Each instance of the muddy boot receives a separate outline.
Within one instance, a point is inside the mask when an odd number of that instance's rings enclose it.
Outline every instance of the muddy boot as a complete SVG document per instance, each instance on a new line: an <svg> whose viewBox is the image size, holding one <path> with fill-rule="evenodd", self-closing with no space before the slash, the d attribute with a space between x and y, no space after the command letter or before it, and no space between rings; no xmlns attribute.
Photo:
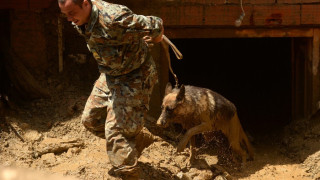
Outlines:
<svg viewBox="0 0 320 180"><path fill-rule="evenodd" d="M140 180L141 178L140 179L141 172L141 168L138 166L133 166L135 167L131 167L120 169L122 168L118 169L114 169L110 170L113 172L109 172L110 175L122 178L124 180Z"/></svg>
<svg viewBox="0 0 320 180"><path fill-rule="evenodd" d="M161 139L161 138L152 134L148 129L144 127L135 138L136 148L139 154L140 155L144 149L151 145L152 143L156 141L160 141Z"/></svg>
<svg viewBox="0 0 320 180"><path fill-rule="evenodd" d="M122 174L120 177L124 180L140 180L141 179L140 174L140 172L134 172L136 173Z"/></svg>

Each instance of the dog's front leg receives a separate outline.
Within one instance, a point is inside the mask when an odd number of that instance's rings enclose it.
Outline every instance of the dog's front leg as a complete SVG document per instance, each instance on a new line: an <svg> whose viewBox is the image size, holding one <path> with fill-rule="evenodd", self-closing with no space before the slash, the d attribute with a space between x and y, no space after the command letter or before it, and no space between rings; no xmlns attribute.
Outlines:
<svg viewBox="0 0 320 180"><path fill-rule="evenodd" d="M192 136L190 140L190 160L189 158L190 165L195 159L195 140L196 140L195 136Z"/></svg>
<svg viewBox="0 0 320 180"><path fill-rule="evenodd" d="M190 154L189 161L187 163L187 167L191 167L191 166L193 163L195 159L195 136L192 136L190 139Z"/></svg>
<svg viewBox="0 0 320 180"><path fill-rule="evenodd" d="M177 148L177 152L182 152L185 148L187 144L191 137L195 135L203 132L208 131L211 129L211 125L209 123L203 122L203 123L188 130L182 139L179 143L178 147Z"/></svg>

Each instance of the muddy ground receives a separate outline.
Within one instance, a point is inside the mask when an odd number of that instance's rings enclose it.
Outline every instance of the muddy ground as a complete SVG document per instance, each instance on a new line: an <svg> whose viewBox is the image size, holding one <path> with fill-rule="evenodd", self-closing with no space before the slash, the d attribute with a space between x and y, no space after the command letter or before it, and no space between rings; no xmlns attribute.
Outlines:
<svg viewBox="0 0 320 180"><path fill-rule="evenodd" d="M50 90L51 98L35 100L22 103L12 103L10 109L6 109L5 120L23 137L24 143L2 119L0 123L0 167L17 167L49 173L60 174L86 180L120 179L109 175L108 171L112 168L106 154L105 141L91 134L80 124L80 116L97 74L87 77L90 73L83 70L71 74L51 74L44 83ZM150 114L146 121L146 126L151 132L161 138L144 150L138 162L143 169L143 175L145 180L158 179L223 179L227 173L235 179L300 179L320 179L320 116L313 117L309 120L298 120L279 130L262 135L250 135L255 151L255 159L243 165L231 162L231 153L223 136L216 134L212 141L208 142L203 141L201 136L197 136L198 160L194 163L188 166L189 149L182 153L176 153L176 145L184 131L177 125L173 125L165 130L160 129L155 126L155 118Z"/></svg>

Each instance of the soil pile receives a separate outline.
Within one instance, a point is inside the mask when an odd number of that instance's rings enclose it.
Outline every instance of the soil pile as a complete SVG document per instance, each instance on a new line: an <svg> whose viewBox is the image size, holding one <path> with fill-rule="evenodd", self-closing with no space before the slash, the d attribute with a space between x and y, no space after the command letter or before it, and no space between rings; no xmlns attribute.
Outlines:
<svg viewBox="0 0 320 180"><path fill-rule="evenodd" d="M56 75L48 78L46 82L50 90L51 98L37 100L17 105L12 104L10 109L6 109L6 114L0 124L0 166L7 167L16 167L41 171L63 175L85 180L120 179L111 175L107 172L112 168L106 154L105 140L93 135L84 128L80 122L80 117L87 98L90 93L95 77L89 78L85 76L83 72L71 72L76 76ZM146 121L146 128L155 135L159 136L159 140L153 143L142 152L139 162L143 170L144 179L195 179L201 179L205 180L214 179L288 179L320 179L320 116L317 115L309 120L294 121L279 132L272 132L260 136L250 135L254 138L252 143L255 149L255 159L243 165L231 163L231 152L224 137L216 133L211 141L204 141L201 135L197 136L197 160L191 165L188 160L190 153L188 149L181 153L176 153L176 146L184 131L177 125L173 125L164 130L156 127L156 119L151 115ZM11 130L15 129L22 138L24 142Z"/></svg>

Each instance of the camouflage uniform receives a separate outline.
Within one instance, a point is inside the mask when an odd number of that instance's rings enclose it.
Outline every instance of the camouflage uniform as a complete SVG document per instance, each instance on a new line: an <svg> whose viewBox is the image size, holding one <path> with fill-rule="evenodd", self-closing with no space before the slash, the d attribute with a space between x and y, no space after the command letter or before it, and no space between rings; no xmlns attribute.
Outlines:
<svg viewBox="0 0 320 180"><path fill-rule="evenodd" d="M154 62L150 54L147 44L142 38L147 35L153 37L157 37L162 34L162 21L159 17L137 15L132 13L127 7L121 5L113 4L99 0L94 0L90 19L87 25L83 26L75 26L79 33L84 36L89 49L92 53L98 64L101 75L95 83L90 96L87 101L81 120L87 129L98 134L104 134L107 142L107 151L110 162L117 169L123 169L136 166L138 155L136 147L135 138L141 130L144 124L144 117L149 107L148 105L152 89L157 80L157 75Z"/></svg>

